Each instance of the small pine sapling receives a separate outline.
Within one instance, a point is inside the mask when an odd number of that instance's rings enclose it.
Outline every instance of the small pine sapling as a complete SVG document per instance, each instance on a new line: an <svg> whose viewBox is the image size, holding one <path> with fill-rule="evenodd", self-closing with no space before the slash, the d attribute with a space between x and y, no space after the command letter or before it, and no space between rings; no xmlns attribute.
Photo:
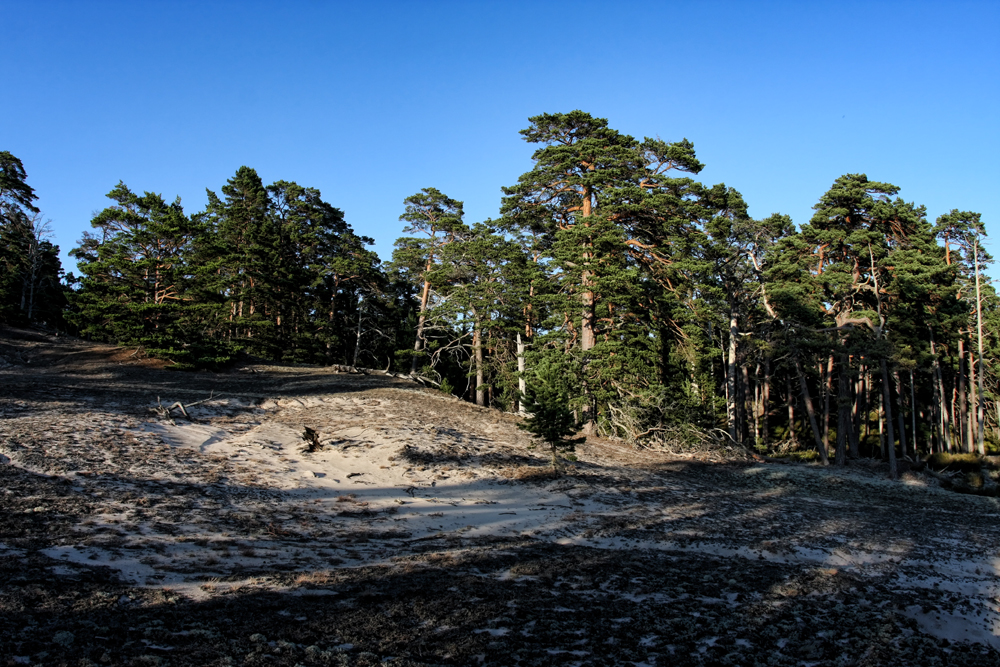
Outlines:
<svg viewBox="0 0 1000 667"><path fill-rule="evenodd" d="M558 387L543 381L538 390L529 392L522 396L522 404L529 415L518 427L530 433L550 446L551 450L553 472L558 475L562 470L559 452L573 452L576 445L585 441L586 437L576 438L571 437L582 429L583 425L577 422L574 413L569 406L569 397L566 391L560 391Z"/></svg>

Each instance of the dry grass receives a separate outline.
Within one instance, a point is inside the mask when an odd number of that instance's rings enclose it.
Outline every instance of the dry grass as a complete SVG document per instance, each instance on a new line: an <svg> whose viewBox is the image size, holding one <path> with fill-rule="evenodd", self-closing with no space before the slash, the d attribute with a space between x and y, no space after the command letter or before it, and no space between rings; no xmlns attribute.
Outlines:
<svg viewBox="0 0 1000 667"><path fill-rule="evenodd" d="M331 572L327 570L299 573L293 581L295 585L299 586L308 585L316 585L320 586L329 584L332 579Z"/></svg>
<svg viewBox="0 0 1000 667"><path fill-rule="evenodd" d="M549 466L540 467L536 466L520 466L510 470L503 471L504 476L520 481L524 481L528 482L535 481L546 481L560 478L563 475Z"/></svg>

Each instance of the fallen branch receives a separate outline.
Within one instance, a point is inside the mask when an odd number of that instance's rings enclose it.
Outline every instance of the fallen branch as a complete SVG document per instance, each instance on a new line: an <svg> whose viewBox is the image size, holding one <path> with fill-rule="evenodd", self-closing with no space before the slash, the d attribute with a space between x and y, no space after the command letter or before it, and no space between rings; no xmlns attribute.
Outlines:
<svg viewBox="0 0 1000 667"><path fill-rule="evenodd" d="M188 408L214 400L214 390L208 398L203 399L187 404ZM177 405L180 405L179 401ZM183 411L183 406L181 406Z"/></svg>
<svg viewBox="0 0 1000 667"><path fill-rule="evenodd" d="M427 384L435 387L440 388L440 383L436 382L425 377L414 373L409 375L410 378L419 383L423 384Z"/></svg>
<svg viewBox="0 0 1000 667"><path fill-rule="evenodd" d="M191 421L191 417L187 413L188 408L205 403L214 399L214 390L209 397L190 403L185 406L182 402L178 401L168 406L163 406L159 395L157 398L158 407L149 409L161 418L166 420L173 424L172 418L170 414L172 410L177 410L186 419Z"/></svg>

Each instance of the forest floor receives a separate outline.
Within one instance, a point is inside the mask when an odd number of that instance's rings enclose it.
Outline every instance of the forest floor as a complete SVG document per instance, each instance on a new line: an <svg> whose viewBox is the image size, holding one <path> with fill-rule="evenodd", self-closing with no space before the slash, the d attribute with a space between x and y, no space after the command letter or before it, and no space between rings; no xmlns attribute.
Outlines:
<svg viewBox="0 0 1000 667"><path fill-rule="evenodd" d="M912 473L895 483L863 461L844 468L707 461L631 449L614 442L594 438L578 449L579 460L560 479L544 475L545 452L533 449L513 416L463 403L398 377L339 373L316 367L244 366L222 373L177 373L125 350L32 332L0 329L0 665L788 665L1000 665L1000 507L996 499L953 494ZM302 433L307 426L317 432L320 448L309 454ZM165 416L157 408L179 402L191 408Z"/></svg>

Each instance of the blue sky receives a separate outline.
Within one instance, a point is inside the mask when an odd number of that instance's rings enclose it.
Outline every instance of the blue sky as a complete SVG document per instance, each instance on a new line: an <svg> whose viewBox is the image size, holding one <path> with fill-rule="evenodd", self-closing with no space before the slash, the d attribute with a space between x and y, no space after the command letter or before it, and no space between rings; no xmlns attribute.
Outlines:
<svg viewBox="0 0 1000 667"><path fill-rule="evenodd" d="M983 212L994 255L1000 248L1000 2L569 2L157 2L0 1L0 41L4 47L0 148L21 158L64 255L88 228L91 216L110 203L104 196L120 179L135 190L181 197L189 214L205 207L205 187L217 191L242 164L255 168L266 183L281 179L319 188L359 232L374 237L381 257L389 259L406 197L430 185L465 203L468 223L497 215L502 187L530 169L532 148L517 135L533 114L583 109L629 135L691 140L706 168L698 179L740 189L756 218L780 211L807 223L814 203L839 175L860 172L901 187L900 197L926 205L931 220L953 208Z"/></svg>

